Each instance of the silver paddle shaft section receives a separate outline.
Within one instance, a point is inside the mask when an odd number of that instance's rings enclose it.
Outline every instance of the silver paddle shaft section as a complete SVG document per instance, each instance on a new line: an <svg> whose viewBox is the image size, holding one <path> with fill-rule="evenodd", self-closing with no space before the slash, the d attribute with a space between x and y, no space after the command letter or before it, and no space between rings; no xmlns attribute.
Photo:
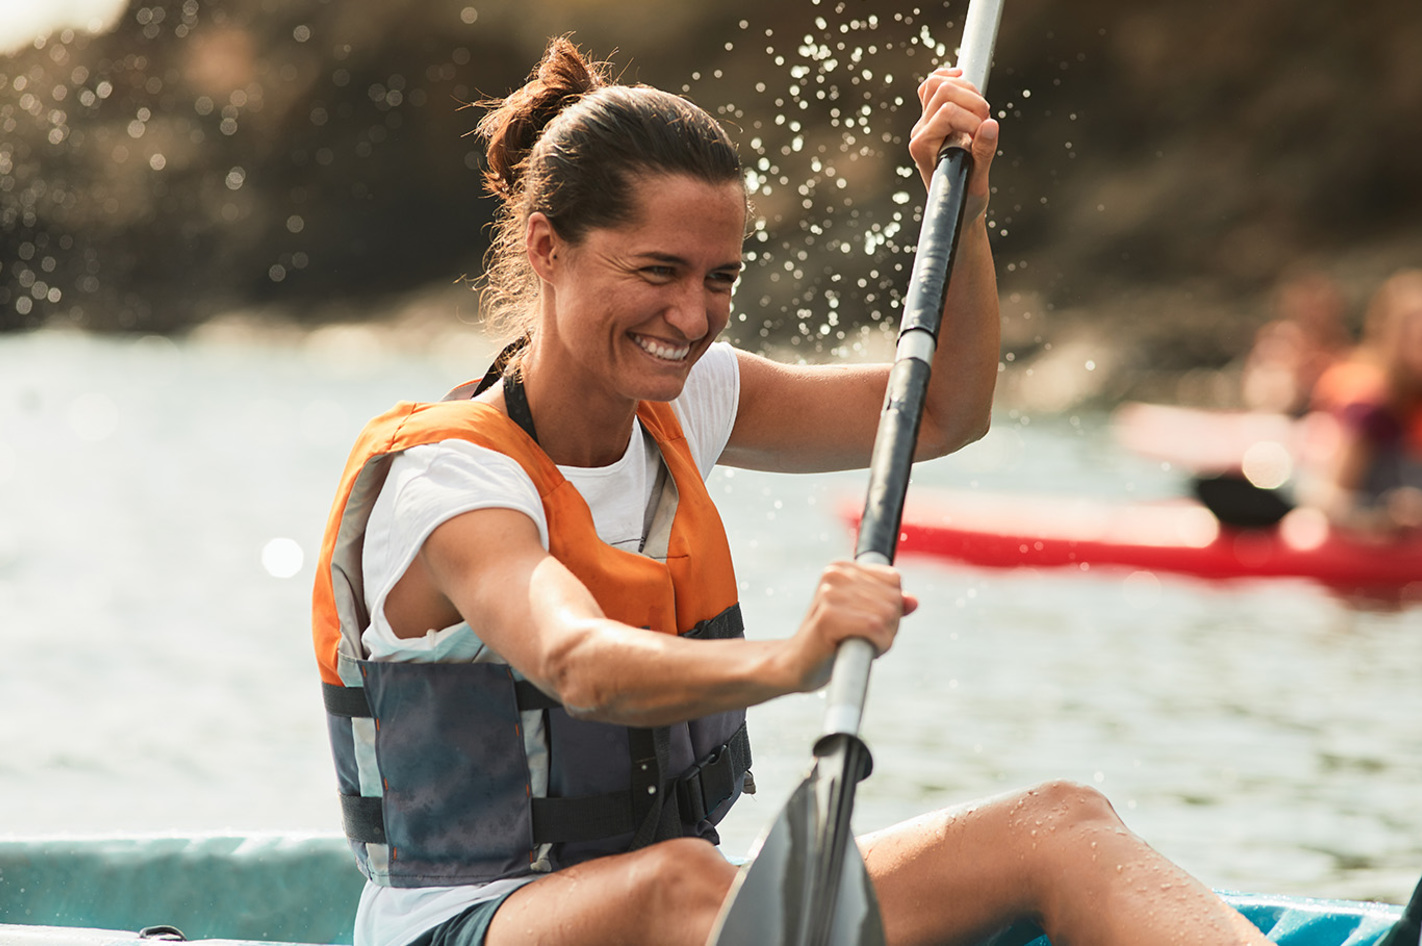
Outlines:
<svg viewBox="0 0 1422 946"><path fill-rule="evenodd" d="M1003 7L999 0L992 2L971 2L966 15L958 65L962 68L964 77L985 95L990 71L992 55L998 33Z"/></svg>

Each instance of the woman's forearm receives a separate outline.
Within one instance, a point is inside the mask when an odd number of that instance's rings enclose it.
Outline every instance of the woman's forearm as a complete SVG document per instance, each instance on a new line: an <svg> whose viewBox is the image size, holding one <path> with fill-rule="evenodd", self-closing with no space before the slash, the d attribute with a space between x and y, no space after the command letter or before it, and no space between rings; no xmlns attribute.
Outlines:
<svg viewBox="0 0 1422 946"><path fill-rule="evenodd" d="M544 681L537 681L554 694L574 717L630 726L659 726L753 705L799 689L798 678L786 660L790 641L697 640L625 626L609 619L586 620L556 653L550 654ZM667 687L668 680L678 681L676 687Z"/></svg>
<svg viewBox="0 0 1422 946"><path fill-rule="evenodd" d="M1000 322L995 269L984 216L979 216L962 232L948 292L918 446L918 460L945 455L983 436L988 429L998 368L1000 341Z"/></svg>

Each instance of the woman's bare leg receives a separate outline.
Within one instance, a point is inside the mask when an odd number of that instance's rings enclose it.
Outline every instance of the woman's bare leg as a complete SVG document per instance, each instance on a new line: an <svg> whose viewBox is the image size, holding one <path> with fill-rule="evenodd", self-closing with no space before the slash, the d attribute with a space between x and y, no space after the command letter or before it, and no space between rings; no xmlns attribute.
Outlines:
<svg viewBox="0 0 1422 946"><path fill-rule="evenodd" d="M1050 783L1036 789L933 813L859 839L881 906L890 945L970 943L1018 919L1036 919L1057 946L1150 946L1157 943L1196 946L1266 946L1268 940L1247 920L1125 828L1104 797L1092 789L1067 783Z"/></svg>
<svg viewBox="0 0 1422 946"><path fill-rule="evenodd" d="M601 858L561 870L516 890L496 912L487 935L488 946L536 946L620 944L676 944L703 946L737 870L709 842L687 838L662 842L631 853Z"/></svg>

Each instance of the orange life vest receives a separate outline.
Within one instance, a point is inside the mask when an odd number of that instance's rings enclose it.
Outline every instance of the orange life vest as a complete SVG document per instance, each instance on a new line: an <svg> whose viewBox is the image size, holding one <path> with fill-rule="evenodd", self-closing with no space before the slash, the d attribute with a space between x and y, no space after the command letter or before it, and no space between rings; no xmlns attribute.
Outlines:
<svg viewBox="0 0 1422 946"><path fill-rule="evenodd" d="M377 883L412 886L481 882L529 872L538 847L550 844L553 868L667 837L694 834L714 838L714 827L742 790L750 761L743 712L722 713L659 730L641 730L574 719L505 664L416 664L366 661L359 636L369 622L360 564L366 524L394 456L416 445L457 438L503 453L518 462L536 486L548 520L550 552L588 588L607 616L632 626L695 637L743 637L730 550L721 522L670 405L643 402L636 415L660 452L666 474L643 555L616 549L599 541L588 505L537 444L503 413L479 401L448 400L434 403L403 403L366 425L350 456L327 526L318 568L313 609L313 635L326 701L346 828L362 870ZM521 733L521 713L544 712L551 760L547 798L531 798Z"/></svg>

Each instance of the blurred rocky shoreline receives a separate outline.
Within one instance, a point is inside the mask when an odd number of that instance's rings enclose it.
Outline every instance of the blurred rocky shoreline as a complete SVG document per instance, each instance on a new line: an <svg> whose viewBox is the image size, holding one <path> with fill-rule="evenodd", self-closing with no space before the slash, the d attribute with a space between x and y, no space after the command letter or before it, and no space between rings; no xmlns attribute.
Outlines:
<svg viewBox="0 0 1422 946"><path fill-rule="evenodd" d="M480 156L470 104L518 85L549 35L568 32L630 79L683 92L721 117L739 143L751 187L755 219L732 338L816 361L882 351L893 328L918 226L920 191L902 145L916 113L913 78L952 57L966 4L808 0L799 4L465 0L289 0L135 0L104 34L64 29L0 57L0 332L48 326L135 333L225 332L242 325L307 330L367 322L408 332L477 334L477 298L461 277L478 275L490 209L479 193ZM1422 263L1422 8L1403 0L1225 3L1012 0L1007 9L989 96L1005 121L991 216L1004 306L1003 401L1045 412L1134 398L1228 405L1232 395L1231 366L1269 312L1272 287L1303 267L1328 274L1343 289L1354 325L1370 290L1393 269Z"/></svg>

